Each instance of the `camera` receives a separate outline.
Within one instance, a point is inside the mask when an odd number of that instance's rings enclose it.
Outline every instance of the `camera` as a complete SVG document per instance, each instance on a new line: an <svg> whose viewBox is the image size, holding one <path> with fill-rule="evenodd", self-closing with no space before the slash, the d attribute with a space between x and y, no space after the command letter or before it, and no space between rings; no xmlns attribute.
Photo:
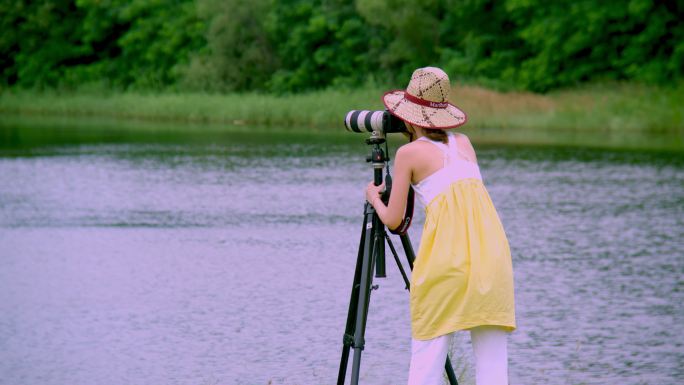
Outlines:
<svg viewBox="0 0 684 385"><path fill-rule="evenodd" d="M402 120L391 114L386 110L382 111L362 110L352 110L347 113L344 121L344 125L348 131L357 133L368 132L381 132L382 134L407 132L406 126Z"/></svg>

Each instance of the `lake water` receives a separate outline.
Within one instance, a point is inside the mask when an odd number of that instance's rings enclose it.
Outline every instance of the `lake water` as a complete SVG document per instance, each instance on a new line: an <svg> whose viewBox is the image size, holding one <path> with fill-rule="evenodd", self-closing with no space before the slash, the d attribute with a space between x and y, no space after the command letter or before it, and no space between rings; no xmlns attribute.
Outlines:
<svg viewBox="0 0 684 385"><path fill-rule="evenodd" d="M0 385L240 384L255 385L335 384L363 214L364 188L373 176L365 158L369 151L361 136L275 134L157 135L153 133L91 137L80 130L79 140L68 140L74 132L40 131L27 141L13 128L3 127L0 150ZM475 143L484 182L499 213L511 245L515 273L517 329L509 338L510 384L681 384L684 374L684 154L673 152L609 150L553 146L495 146ZM363 384L406 384L410 352L409 298L395 264L387 259L387 278L373 280L380 287L372 295L360 376ZM451 354L462 384L473 384L473 360L467 332L455 339ZM410 232L416 250L422 226L422 207Z"/></svg>

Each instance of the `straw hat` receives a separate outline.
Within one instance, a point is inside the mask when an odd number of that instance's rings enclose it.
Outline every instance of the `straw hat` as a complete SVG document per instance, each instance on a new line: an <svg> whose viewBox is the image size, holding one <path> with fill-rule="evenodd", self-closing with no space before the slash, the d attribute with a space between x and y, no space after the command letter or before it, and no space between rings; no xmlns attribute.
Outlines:
<svg viewBox="0 0 684 385"><path fill-rule="evenodd" d="M435 67L424 67L414 71L406 90L396 90L385 93L383 97L384 104L390 113L413 125L425 128L438 129L454 128L465 124L467 120L466 114L448 101L449 94L451 87L448 76L443 70Z"/></svg>

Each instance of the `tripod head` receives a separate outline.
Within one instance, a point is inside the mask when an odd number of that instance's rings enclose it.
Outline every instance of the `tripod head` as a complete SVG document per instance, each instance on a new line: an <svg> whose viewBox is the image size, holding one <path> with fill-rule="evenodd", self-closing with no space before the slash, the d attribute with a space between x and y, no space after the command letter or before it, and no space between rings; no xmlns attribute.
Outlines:
<svg viewBox="0 0 684 385"><path fill-rule="evenodd" d="M377 187L382 184L383 180L382 169L387 168L386 177L391 181L391 177L389 173L389 167L386 166L389 159L386 154L387 150L387 145L386 140L383 135L379 132L374 131L370 138L366 139L366 144L373 146L370 155L366 157L366 162L371 163L374 170L374 183ZM385 195L388 195L388 187L383 194L383 200L386 204ZM385 152L380 145L384 143L385 145ZM374 136L377 132L379 136Z"/></svg>
<svg viewBox="0 0 684 385"><path fill-rule="evenodd" d="M387 169L386 180L386 187L381 198L386 205L388 203L391 186L391 178L387 164L389 159L380 144L385 144L385 151L387 147L386 139L380 130L374 130L371 134L370 138L366 139L366 144L372 145L371 154L366 159L367 162L371 163L374 171L374 185L378 186L383 183L383 176L382 172L385 167ZM385 227L370 203L366 202L366 209L371 210L373 214L372 225L376 229L375 234L376 239L374 243L377 247L376 254L376 278L382 278L386 277L385 262L385 242L386 232Z"/></svg>

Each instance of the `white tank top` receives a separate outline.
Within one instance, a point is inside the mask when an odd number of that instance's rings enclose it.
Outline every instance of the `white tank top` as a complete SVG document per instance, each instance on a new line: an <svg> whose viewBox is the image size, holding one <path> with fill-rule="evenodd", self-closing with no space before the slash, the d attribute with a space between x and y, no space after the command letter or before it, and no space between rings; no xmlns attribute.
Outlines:
<svg viewBox="0 0 684 385"><path fill-rule="evenodd" d="M417 184L412 186L423 205L430 203L435 197L443 192L453 183L462 179L469 178L482 179L478 164L468 160L459 150L454 133L448 132L448 145L438 141L433 141L424 136L417 139L434 144L444 154L444 166L440 169L427 177Z"/></svg>

